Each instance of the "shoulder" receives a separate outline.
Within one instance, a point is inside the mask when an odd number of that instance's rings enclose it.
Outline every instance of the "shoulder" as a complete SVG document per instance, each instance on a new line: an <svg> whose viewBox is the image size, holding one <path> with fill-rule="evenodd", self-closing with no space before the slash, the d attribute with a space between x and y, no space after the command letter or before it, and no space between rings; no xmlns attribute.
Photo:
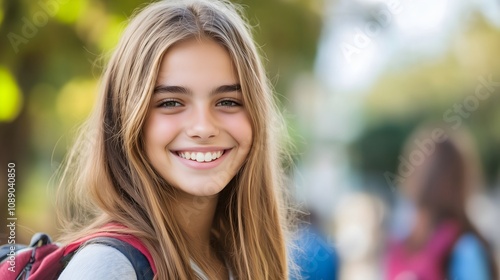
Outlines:
<svg viewBox="0 0 500 280"><path fill-rule="evenodd" d="M109 246L101 244L89 244L77 252L60 275L59 280L92 280L96 279L137 280L134 268L129 260L118 250Z"/></svg>
<svg viewBox="0 0 500 280"><path fill-rule="evenodd" d="M457 241L452 251L452 255L466 257L470 258L473 257L477 258L486 256L486 249L483 244L477 236L470 233L468 233L461 236Z"/></svg>
<svg viewBox="0 0 500 280"><path fill-rule="evenodd" d="M450 266L450 273L453 278L451 279L490 279L488 263L488 258L486 249L478 237L470 233L466 233L458 239L451 253Z"/></svg>

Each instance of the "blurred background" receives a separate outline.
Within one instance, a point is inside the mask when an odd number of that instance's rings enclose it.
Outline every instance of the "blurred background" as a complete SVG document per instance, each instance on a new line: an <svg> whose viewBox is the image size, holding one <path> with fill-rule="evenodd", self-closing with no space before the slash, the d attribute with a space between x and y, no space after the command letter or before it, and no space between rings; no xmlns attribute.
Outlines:
<svg viewBox="0 0 500 280"><path fill-rule="evenodd" d="M266 68L278 95L295 145L291 188L298 204L316 214L322 229L338 251L341 262L341 279L383 279L380 263L384 244L394 220L405 219L405 208L399 206L398 166L414 164L401 151L410 133L423 122L436 122L452 131L467 130L475 153L468 160L477 162L480 176L467 209L473 222L492 245L499 265L500 253L500 88L500 2L495 0L398 0L233 0L245 7L246 14L254 30L254 36L264 55ZM16 163L16 192L17 242L27 243L34 232L43 231L58 235L53 203L53 183L51 179L71 143L76 129L89 113L94 101L99 77L104 63L102 56L112 51L129 16L146 2L138 0L109 1L99 0L0 0L0 127L1 167L0 219L7 222L7 163ZM0 244L6 243L8 233L3 225L0 229Z"/></svg>

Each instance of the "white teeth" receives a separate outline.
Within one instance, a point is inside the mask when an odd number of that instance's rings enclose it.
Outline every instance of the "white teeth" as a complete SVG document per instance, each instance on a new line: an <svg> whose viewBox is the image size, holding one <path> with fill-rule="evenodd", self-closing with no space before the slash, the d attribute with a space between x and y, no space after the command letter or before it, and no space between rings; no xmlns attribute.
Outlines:
<svg viewBox="0 0 500 280"><path fill-rule="evenodd" d="M205 153L199 152L178 152L177 154L182 158L191 160L199 162L210 162L217 159L221 157L223 153L223 151L219 151L215 152L209 152Z"/></svg>
<svg viewBox="0 0 500 280"><path fill-rule="evenodd" d="M204 160L204 156L203 153L199 152L196 154L196 161L201 162L205 161Z"/></svg>
<svg viewBox="0 0 500 280"><path fill-rule="evenodd" d="M212 156L211 153L206 153L204 157L204 161L207 162L211 161L212 160Z"/></svg>

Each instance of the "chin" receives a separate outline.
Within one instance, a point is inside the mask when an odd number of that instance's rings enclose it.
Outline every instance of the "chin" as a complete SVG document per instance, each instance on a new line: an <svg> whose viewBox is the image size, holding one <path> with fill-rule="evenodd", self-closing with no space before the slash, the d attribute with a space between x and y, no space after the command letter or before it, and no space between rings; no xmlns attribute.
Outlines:
<svg viewBox="0 0 500 280"><path fill-rule="evenodd" d="M181 184L177 185L177 189L189 195L202 197L207 196L211 196L216 195L224 189L227 184L222 185L215 181L199 180L192 180L187 184Z"/></svg>

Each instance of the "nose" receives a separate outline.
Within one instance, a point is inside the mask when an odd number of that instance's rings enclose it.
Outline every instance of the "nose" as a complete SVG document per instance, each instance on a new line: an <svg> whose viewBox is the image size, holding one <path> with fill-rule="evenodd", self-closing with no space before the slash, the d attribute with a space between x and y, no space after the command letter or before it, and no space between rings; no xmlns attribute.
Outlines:
<svg viewBox="0 0 500 280"><path fill-rule="evenodd" d="M216 118L210 110L209 108L198 108L194 110L194 111L189 122L188 128L186 130L187 135L192 138L195 138L201 140L207 140L216 136L219 134L219 130L217 124Z"/></svg>

